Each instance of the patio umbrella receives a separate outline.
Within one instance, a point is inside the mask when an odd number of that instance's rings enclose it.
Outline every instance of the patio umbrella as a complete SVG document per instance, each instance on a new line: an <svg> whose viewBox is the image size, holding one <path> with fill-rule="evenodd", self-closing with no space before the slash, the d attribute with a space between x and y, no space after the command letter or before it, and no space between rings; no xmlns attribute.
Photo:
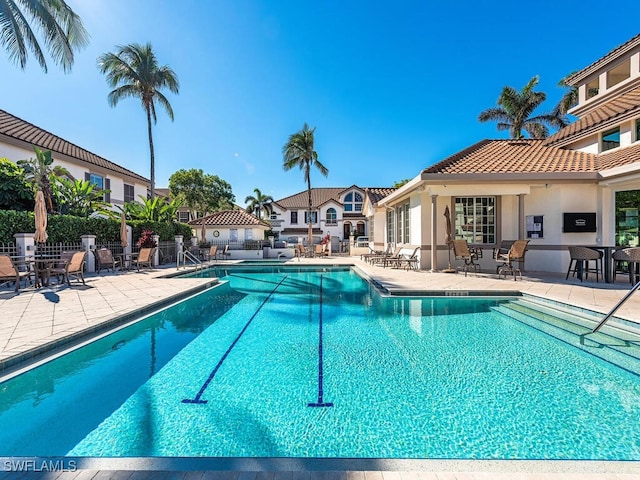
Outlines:
<svg viewBox="0 0 640 480"><path fill-rule="evenodd" d="M202 221L201 238L202 243L206 243L206 223L203 217Z"/></svg>
<svg viewBox="0 0 640 480"><path fill-rule="evenodd" d="M120 235L122 247L125 248L128 246L128 242L127 229L126 220L124 212L121 212L121 224Z"/></svg>
<svg viewBox="0 0 640 480"><path fill-rule="evenodd" d="M39 190L36 195L34 214L35 212L35 228L34 241L37 243L44 243L48 240L47 227L47 214L43 192Z"/></svg>
<svg viewBox="0 0 640 480"><path fill-rule="evenodd" d="M446 242L448 249L449 261L448 268L443 270L444 273L456 273L456 270L451 267L450 261L451 245L453 240L452 233L452 226L451 222L449 206L447 205L444 212L445 220Z"/></svg>

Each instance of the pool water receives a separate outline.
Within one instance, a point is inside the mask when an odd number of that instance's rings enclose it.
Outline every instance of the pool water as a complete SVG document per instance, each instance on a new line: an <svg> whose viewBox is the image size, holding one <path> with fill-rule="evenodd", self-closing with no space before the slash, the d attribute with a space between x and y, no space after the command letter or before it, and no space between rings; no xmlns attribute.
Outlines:
<svg viewBox="0 0 640 480"><path fill-rule="evenodd" d="M154 315L138 323L0 385L0 456L15 455L237 457L444 458L455 459L585 459L640 460L640 376L596 358L495 311L508 298L382 298L351 269L264 267L212 271L229 282Z"/></svg>

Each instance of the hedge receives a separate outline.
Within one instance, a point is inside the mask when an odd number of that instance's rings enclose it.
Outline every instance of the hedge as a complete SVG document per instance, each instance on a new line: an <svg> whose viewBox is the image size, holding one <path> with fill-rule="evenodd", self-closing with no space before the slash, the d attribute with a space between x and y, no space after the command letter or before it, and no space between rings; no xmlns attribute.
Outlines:
<svg viewBox="0 0 640 480"><path fill-rule="evenodd" d="M67 215L48 215L48 221L47 232L49 236L48 243L55 243L80 241L82 235L92 234L97 236L96 242L116 242L120 240L120 221L103 218L84 218ZM14 243L14 233L24 233L35 232L35 226L34 213L29 211L0 210L0 243ZM169 241L174 240L175 235L183 235L186 241L192 237L191 226L177 222L167 223L162 222L134 221L126 222L133 228L132 237L134 244L144 229L148 229L159 235L161 241Z"/></svg>

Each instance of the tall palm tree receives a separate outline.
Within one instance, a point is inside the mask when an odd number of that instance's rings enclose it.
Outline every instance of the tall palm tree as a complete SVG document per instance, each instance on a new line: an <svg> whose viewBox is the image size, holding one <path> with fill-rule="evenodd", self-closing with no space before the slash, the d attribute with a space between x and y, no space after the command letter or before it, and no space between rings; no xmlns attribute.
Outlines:
<svg viewBox="0 0 640 480"><path fill-rule="evenodd" d="M565 127L567 123L563 115L555 113L546 113L532 117L533 112L546 100L546 94L542 92L533 91L539 81L539 76L534 76L520 92L509 86L504 87L497 101L498 107L490 108L480 113L478 118L480 122L498 121L497 129L501 131L509 130L511 138L518 139L523 138L523 130L533 138L545 138L550 134L547 125L557 128Z"/></svg>
<svg viewBox="0 0 640 480"><path fill-rule="evenodd" d="M558 82L558 86L566 89L565 93L559 102L554 111L556 111L562 115L566 115L569 109L578 104L579 97L578 88L567 84L566 80L577 72L574 71L564 77Z"/></svg>
<svg viewBox="0 0 640 480"><path fill-rule="evenodd" d="M179 84L177 76L169 66L159 66L155 55L150 44L142 45L134 43L126 46L118 46L118 53L104 53L98 60L101 73L106 74L109 85L114 89L108 94L108 101L113 108L120 100L127 97L135 97L139 98L146 113L150 151L150 167L151 183L150 196L153 201L155 195L155 160L152 133L152 118L154 124L157 123L156 110L156 101L164 108L173 122L174 116L173 110L168 100L160 90L167 87L174 94L179 94Z"/></svg>
<svg viewBox="0 0 640 480"><path fill-rule="evenodd" d="M308 196L308 246L312 247L312 203L310 174L312 166L316 167L325 178L328 174L328 170L318 159L317 153L314 149L314 139L315 127L311 130L306 122L300 131L293 134L289 137L288 141L283 147L283 169L287 171L297 166L303 171L305 180L307 184Z"/></svg>
<svg viewBox="0 0 640 480"><path fill-rule="evenodd" d="M43 37L45 45L54 62L62 67L64 72L69 72L74 61L74 49L84 48L88 43L89 36L83 25L81 20L63 0L0 0L0 42L7 51L10 61L18 64L23 70L26 66L29 51L31 51L46 74L47 64L44 55L32 26Z"/></svg>
<svg viewBox="0 0 640 480"><path fill-rule="evenodd" d="M256 196L250 195L245 198L245 203L249 203L245 210L249 213L254 213L257 209L258 213L258 218L261 218L262 212L264 211L266 215L270 215L272 211L271 203L275 200L269 195L263 195L260 189L256 188L253 190Z"/></svg>
<svg viewBox="0 0 640 480"><path fill-rule="evenodd" d="M34 195L39 190L43 192L46 208L48 213L53 213L54 209L52 200L53 192L51 180L53 176L57 177L70 176L69 172L66 168L59 165L53 166L53 161L52 152L49 150L44 151L35 146L32 146L37 157L26 160L18 160L17 165L24 169L26 179L33 185Z"/></svg>

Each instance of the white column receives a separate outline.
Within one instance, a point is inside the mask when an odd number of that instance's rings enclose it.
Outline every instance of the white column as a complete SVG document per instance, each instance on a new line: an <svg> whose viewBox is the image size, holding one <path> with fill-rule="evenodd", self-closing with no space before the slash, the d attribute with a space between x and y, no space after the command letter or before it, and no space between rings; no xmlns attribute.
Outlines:
<svg viewBox="0 0 640 480"><path fill-rule="evenodd" d="M158 266L160 264L159 259L159 248L156 248L154 255L153 264L154 266ZM151 236L153 240L159 247L159 242L160 240L159 235L155 234Z"/></svg>
<svg viewBox="0 0 640 480"><path fill-rule="evenodd" d="M94 253L95 249L95 245L96 235L82 235L81 237L83 248L87 253L86 258L85 266L88 273L93 273L96 271L95 264L95 255Z"/></svg>
<svg viewBox="0 0 640 480"><path fill-rule="evenodd" d="M431 272L437 272L437 199L438 195L431 195Z"/></svg>
<svg viewBox="0 0 640 480"><path fill-rule="evenodd" d="M17 254L26 258L33 258L35 249L34 248L35 243L34 240L34 233L14 233L15 242L18 250Z"/></svg>
<svg viewBox="0 0 640 480"><path fill-rule="evenodd" d="M525 215L524 200L525 194L518 194L518 239L525 239Z"/></svg>

